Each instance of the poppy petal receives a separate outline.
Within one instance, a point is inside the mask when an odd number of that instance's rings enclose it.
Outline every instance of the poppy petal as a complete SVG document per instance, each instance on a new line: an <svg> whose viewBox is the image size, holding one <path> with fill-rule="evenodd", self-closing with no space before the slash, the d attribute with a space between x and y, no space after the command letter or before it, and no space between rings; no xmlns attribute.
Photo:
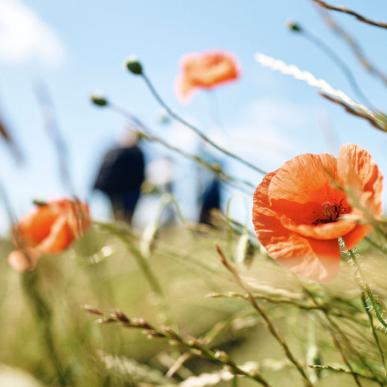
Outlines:
<svg viewBox="0 0 387 387"><path fill-rule="evenodd" d="M63 217L58 218L52 228L50 233L47 238L42 241L36 248L40 251L44 253L57 253L63 251L71 243L74 238L72 231L67 222L66 217L62 216Z"/></svg>
<svg viewBox="0 0 387 387"><path fill-rule="evenodd" d="M23 272L31 270L35 267L37 263L39 258L39 253L33 249L29 249L25 252L18 250L14 250L9 254L7 259L10 266L15 270L19 272Z"/></svg>
<svg viewBox="0 0 387 387"><path fill-rule="evenodd" d="M286 228L295 232L305 237L312 238L320 240L325 240L336 239L348 233L353 230L357 226L357 222L353 220L339 220L334 222L322 224L315 225L305 224L296 224L287 217L282 215L281 222Z"/></svg>
<svg viewBox="0 0 387 387"><path fill-rule="evenodd" d="M195 89L195 88L187 79L182 77L183 76L179 76L176 80L175 85L176 94L181 102L186 102L189 100Z"/></svg>
<svg viewBox="0 0 387 387"><path fill-rule="evenodd" d="M372 226L368 225L358 225L355 229L350 232L343 237L346 247L346 248L350 249L357 245L357 243L361 241L364 237L368 235L372 229Z"/></svg>
<svg viewBox="0 0 387 387"><path fill-rule="evenodd" d="M383 177L378 167L373 161L373 159L369 152L356 145L351 144L342 147L338 158L338 171L345 187L351 192L357 196L360 203L354 203L354 205L360 205L372 210L373 216L379 216L382 210L381 201L382 186L383 182Z"/></svg>
<svg viewBox="0 0 387 387"><path fill-rule="evenodd" d="M289 268L294 272L300 275L316 280L322 281L332 277L337 271L339 267L340 256L337 240L323 241L314 240L310 238L306 238L284 227L277 215L277 213L270 208L269 194L271 183L275 177L277 172L266 175L266 176L256 190L254 196L253 219L255 230L261 243L266 249L269 255L283 265Z"/></svg>
<svg viewBox="0 0 387 387"><path fill-rule="evenodd" d="M55 221L57 217L57 212L55 208L49 205L39 206L33 213L21 221L17 227L17 231L26 243L34 246L38 244L46 237Z"/></svg>
<svg viewBox="0 0 387 387"><path fill-rule="evenodd" d="M298 203L305 203L312 202L321 203L332 198L334 191L338 191L332 185L332 180L337 176L336 161L335 157L328 154L322 154L318 155L312 154L307 154L298 156L287 162L279 169L271 181L268 193L270 200L280 199Z"/></svg>

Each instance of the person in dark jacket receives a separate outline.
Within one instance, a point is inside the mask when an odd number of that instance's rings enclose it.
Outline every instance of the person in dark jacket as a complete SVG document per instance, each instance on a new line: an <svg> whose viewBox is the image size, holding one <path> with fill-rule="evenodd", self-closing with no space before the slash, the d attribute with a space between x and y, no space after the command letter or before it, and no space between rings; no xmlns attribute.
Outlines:
<svg viewBox="0 0 387 387"><path fill-rule="evenodd" d="M222 197L222 184L218 177L200 168L198 178L199 192L199 203L200 209L198 222L200 223L214 226L213 211L221 211ZM209 164L221 166L221 161L210 151L205 143L200 143L198 152L201 158L208 162Z"/></svg>
<svg viewBox="0 0 387 387"><path fill-rule="evenodd" d="M119 146L113 148L107 152L103 160L94 185L94 189L102 192L110 199L114 217L117 220L123 220L131 223L135 209L141 194L141 187L145 179L145 165L144 154L138 143L139 142L137 134L133 132L129 132Z"/></svg>
<svg viewBox="0 0 387 387"><path fill-rule="evenodd" d="M206 188L202 196L202 200L199 218L199 223L209 225L213 225L212 212L214 210L221 210L221 184L220 180L214 177L210 182Z"/></svg>

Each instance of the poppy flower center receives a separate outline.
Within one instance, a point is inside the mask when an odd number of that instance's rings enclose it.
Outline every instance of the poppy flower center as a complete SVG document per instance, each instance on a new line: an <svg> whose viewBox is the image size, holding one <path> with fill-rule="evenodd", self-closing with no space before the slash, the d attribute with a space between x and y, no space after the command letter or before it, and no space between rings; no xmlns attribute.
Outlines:
<svg viewBox="0 0 387 387"><path fill-rule="evenodd" d="M338 203L333 201L327 201L322 203L321 208L322 206L322 211L314 221L313 224L316 225L329 223L336 222L339 218L342 215L350 212L350 208L342 202L342 201Z"/></svg>

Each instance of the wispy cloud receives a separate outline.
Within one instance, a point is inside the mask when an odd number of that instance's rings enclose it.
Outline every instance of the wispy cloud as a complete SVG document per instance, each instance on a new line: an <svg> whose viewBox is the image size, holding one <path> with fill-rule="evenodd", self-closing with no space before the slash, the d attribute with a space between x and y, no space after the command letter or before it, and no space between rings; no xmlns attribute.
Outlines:
<svg viewBox="0 0 387 387"><path fill-rule="evenodd" d="M253 101L242 111L238 122L228 124L222 129L214 127L210 131L207 126L196 122L195 118L189 117L188 121L195 124L205 132L216 143L252 162L267 169L273 169L302 150L302 146L297 142L304 137L305 132L311 125L312 118L305 117L305 106L281 99L264 97ZM199 144L215 156L223 159L222 155L206 144L201 142L196 135L180 124L176 124L171 127L166 136L166 140L183 150L193 153L197 152ZM308 105L307 109L312 116L316 113L312 107ZM238 167L240 163L230 163Z"/></svg>
<svg viewBox="0 0 387 387"><path fill-rule="evenodd" d="M294 138L296 133L309 125L302 110L301 106L291 102L279 99L265 98L254 100L247 109L244 116L240 122L228 128L228 145L235 153L243 155L252 162L256 162L259 166L269 170L275 168L287 159L291 157L298 146Z"/></svg>
<svg viewBox="0 0 387 387"><path fill-rule="evenodd" d="M55 65L61 62L65 56L65 49L59 38L51 27L46 24L35 12L20 0L0 0L0 61L6 61L12 63L19 63L34 59L50 65Z"/></svg>

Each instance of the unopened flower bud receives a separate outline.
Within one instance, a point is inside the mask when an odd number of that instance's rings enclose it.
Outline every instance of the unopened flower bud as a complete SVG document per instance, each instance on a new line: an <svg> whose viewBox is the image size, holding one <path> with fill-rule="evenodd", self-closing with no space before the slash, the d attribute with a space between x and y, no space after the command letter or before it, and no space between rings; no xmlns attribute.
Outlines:
<svg viewBox="0 0 387 387"><path fill-rule="evenodd" d="M296 22L290 21L292 22L288 22L287 25L288 29L294 32L302 32L302 28L300 24Z"/></svg>
<svg viewBox="0 0 387 387"><path fill-rule="evenodd" d="M47 202L39 199L33 199L33 203L34 205L39 207L42 206L46 206L47 204Z"/></svg>
<svg viewBox="0 0 387 387"><path fill-rule="evenodd" d="M95 94L91 96L91 102L95 105L100 107L104 107L108 105L108 101L104 96Z"/></svg>
<svg viewBox="0 0 387 387"><path fill-rule="evenodd" d="M143 74L143 69L142 65L136 56L132 56L128 58L126 62L126 68L132 73L136 75L140 75Z"/></svg>

